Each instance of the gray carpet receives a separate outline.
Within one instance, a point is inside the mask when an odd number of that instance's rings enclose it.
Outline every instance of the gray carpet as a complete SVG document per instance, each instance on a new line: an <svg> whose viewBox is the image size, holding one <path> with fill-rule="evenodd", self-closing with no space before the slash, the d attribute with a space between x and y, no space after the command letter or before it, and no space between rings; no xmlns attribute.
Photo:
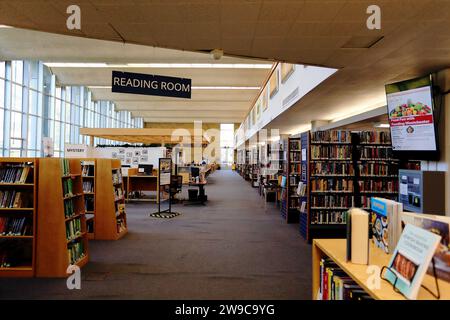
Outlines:
<svg viewBox="0 0 450 320"><path fill-rule="evenodd" d="M287 225L281 218L278 210L270 202L265 209L263 200L254 189L235 172L220 170L210 176L206 192L209 200L206 206L188 206L176 205L174 210L183 214L168 220L148 217L148 213L155 211L155 205L144 203L127 205L129 234L120 241L90 241L90 262L82 271L82 290L67 290L65 279L0 279L0 299L311 299L311 248L302 239L298 231L298 225Z"/></svg>

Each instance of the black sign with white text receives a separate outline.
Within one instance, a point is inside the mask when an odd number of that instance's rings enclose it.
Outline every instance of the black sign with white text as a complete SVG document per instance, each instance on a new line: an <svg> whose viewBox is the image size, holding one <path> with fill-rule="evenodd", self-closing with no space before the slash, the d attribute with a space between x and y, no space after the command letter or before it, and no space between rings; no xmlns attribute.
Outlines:
<svg viewBox="0 0 450 320"><path fill-rule="evenodd" d="M191 79L171 77L167 76L154 75L135 73L116 71L112 71L112 92L123 93L136 94L182 98L191 99Z"/></svg>

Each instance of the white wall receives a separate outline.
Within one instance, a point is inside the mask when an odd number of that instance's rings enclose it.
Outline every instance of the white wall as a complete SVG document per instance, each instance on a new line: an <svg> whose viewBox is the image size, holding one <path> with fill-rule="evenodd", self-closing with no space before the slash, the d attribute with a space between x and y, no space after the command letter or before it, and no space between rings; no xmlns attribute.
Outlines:
<svg viewBox="0 0 450 320"><path fill-rule="evenodd" d="M263 90L259 98L261 101L263 93L267 94L268 103L268 107L264 112L261 106L262 115L255 125L245 128L245 124L251 115L251 111L239 128L235 138L235 145L239 146L263 128L279 115L287 110L295 104L299 100L318 85L337 71L337 69L300 65L295 65L294 71L286 81L282 84L281 73L281 64L279 64L274 72L279 72L279 91L270 99L270 80L266 85L267 90ZM256 108L257 102L253 108Z"/></svg>

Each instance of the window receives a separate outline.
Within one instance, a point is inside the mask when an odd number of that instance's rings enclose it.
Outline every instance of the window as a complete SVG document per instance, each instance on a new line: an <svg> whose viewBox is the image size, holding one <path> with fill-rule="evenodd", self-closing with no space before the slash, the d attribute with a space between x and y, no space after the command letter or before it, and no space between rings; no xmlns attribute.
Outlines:
<svg viewBox="0 0 450 320"><path fill-rule="evenodd" d="M220 153L221 159L221 163L225 165L230 165L233 163L234 155L234 124L221 124L220 127L220 145L221 155Z"/></svg>
<svg viewBox="0 0 450 320"><path fill-rule="evenodd" d="M143 119L132 118L130 112L122 111L115 111L114 104L109 101L93 101L91 92L85 87L76 86L56 87L56 78L47 67L38 61L0 61L0 155L13 156L41 156L42 136L51 137L54 142L55 156L63 156L64 143L87 143L89 139L85 137L81 137L79 133L81 127L143 127ZM97 139L96 142L110 143L112 142L104 139Z"/></svg>

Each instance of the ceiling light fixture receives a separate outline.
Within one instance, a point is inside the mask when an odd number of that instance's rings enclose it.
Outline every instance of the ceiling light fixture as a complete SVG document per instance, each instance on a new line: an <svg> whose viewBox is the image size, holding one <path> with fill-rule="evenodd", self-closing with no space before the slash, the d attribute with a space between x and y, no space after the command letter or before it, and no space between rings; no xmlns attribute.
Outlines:
<svg viewBox="0 0 450 320"><path fill-rule="evenodd" d="M373 126L376 128L390 128L390 125L386 123L380 123Z"/></svg>
<svg viewBox="0 0 450 320"><path fill-rule="evenodd" d="M102 63L68 62L44 62L45 65L49 67L62 68L159 68L163 69L167 68L202 69L209 69L207 68L216 69L271 69L273 65L271 64L241 64L207 63L137 63L115 64Z"/></svg>

